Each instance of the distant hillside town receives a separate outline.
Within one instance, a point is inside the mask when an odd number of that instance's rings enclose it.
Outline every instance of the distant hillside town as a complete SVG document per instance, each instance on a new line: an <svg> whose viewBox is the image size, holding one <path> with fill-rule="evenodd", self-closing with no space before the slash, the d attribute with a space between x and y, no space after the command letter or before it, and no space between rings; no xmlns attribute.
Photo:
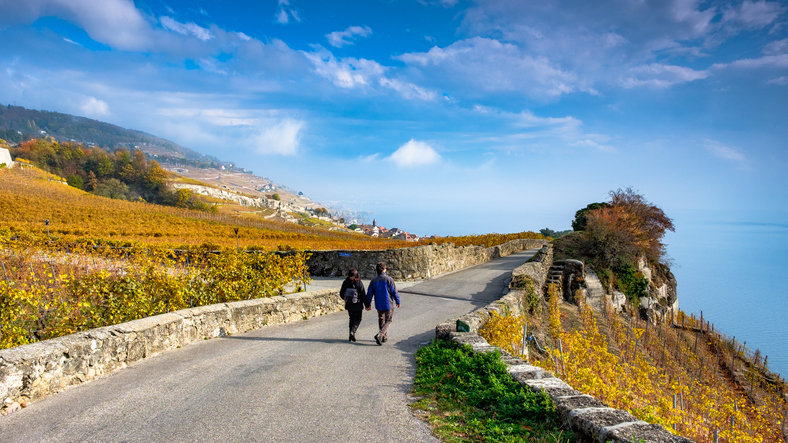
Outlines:
<svg viewBox="0 0 788 443"><path fill-rule="evenodd" d="M397 239L404 241L416 242L422 239L418 235L412 234L397 228L388 229L382 226L377 225L376 219L373 219L372 225L368 224L357 225L353 224L348 226L348 228L372 237L388 238ZM440 238L436 235L423 238Z"/></svg>

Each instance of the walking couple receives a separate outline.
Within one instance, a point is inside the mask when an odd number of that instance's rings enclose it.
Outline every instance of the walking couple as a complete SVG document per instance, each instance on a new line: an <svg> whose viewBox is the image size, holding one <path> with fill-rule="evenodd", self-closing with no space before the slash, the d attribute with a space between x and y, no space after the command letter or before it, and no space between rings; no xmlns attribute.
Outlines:
<svg viewBox="0 0 788 443"><path fill-rule="evenodd" d="M374 337L377 344L381 345L387 341L387 332L392 321L394 310L394 303L398 309L400 305L400 298L393 279L386 274L386 265L383 261L376 264L377 276L370 281L369 292L366 292L357 270L353 268L349 270L348 275L340 288L340 295L345 301L345 307L349 315L349 341L356 342L355 335L362 319L363 309L370 310L373 298L378 315L379 332Z"/></svg>

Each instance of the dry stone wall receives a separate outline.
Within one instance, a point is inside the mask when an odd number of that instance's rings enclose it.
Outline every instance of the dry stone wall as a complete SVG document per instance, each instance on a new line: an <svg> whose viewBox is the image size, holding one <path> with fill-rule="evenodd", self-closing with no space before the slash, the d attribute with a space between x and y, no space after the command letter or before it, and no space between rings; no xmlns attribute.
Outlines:
<svg viewBox="0 0 788 443"><path fill-rule="evenodd" d="M7 414L30 402L64 390L68 388L112 373L138 361L195 341L258 329L266 325L282 324L343 310L344 306L337 289L333 289L192 308L83 332L0 351L0 399L4 400L0 408L0 414Z"/></svg>
<svg viewBox="0 0 788 443"><path fill-rule="evenodd" d="M639 420L626 411L611 408L600 400L576 390L562 380L541 368L531 365L525 360L511 355L499 348L490 345L478 333L479 329L490 319L491 313L519 315L522 308L523 291L515 289L491 304L469 314L451 319L438 325L436 329L436 337L470 345L475 352L500 352L502 360L508 367L508 371L523 387L536 391L542 391L551 397L565 426L580 434L582 440L603 443L629 443L633 442L654 443L693 443L690 439L674 435L661 426ZM517 287L517 282L532 280L538 289L544 286L552 260L552 245L545 247L529 262L513 271L511 287Z"/></svg>
<svg viewBox="0 0 788 443"><path fill-rule="evenodd" d="M523 239L510 241L498 246L487 248L480 246L472 246L458 247L451 243L376 251L356 251L346 250L310 251L311 256L307 263L310 274L317 276L344 276L350 268L356 268L364 279L375 277L375 264L382 261L387 263L387 274L398 280L406 280L430 278L442 274L480 264L495 258L506 256L529 249L539 248L547 244L547 240L537 240Z"/></svg>

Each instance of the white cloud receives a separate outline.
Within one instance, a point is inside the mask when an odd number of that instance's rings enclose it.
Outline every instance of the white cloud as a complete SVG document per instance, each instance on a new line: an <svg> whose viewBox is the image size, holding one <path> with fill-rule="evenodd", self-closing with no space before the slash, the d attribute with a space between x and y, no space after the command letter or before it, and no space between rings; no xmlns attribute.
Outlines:
<svg viewBox="0 0 788 443"><path fill-rule="evenodd" d="M251 140L253 146L259 153L266 154L293 155L297 153L300 143L301 132L305 124L305 122L288 118L264 130Z"/></svg>
<svg viewBox="0 0 788 443"><path fill-rule="evenodd" d="M458 41L444 48L435 46L427 52L402 54L393 58L404 62L422 73L423 77L434 79L444 87L452 82L456 83L454 87L465 92L471 91L482 92L511 92L539 97L548 97L557 96L581 89L574 74L562 70L545 57L534 57L514 44L483 37L475 37Z"/></svg>
<svg viewBox="0 0 788 443"><path fill-rule="evenodd" d="M766 45L763 49L763 53L767 55L777 55L781 54L788 53L788 38L780 40L774 41Z"/></svg>
<svg viewBox="0 0 788 443"><path fill-rule="evenodd" d="M251 39L252 38L242 32L238 32L237 34L239 38L243 41L250 41Z"/></svg>
<svg viewBox="0 0 788 443"><path fill-rule="evenodd" d="M712 140L706 140L705 147L713 156L735 164L742 169L749 169L749 162L747 158L743 153L736 149L719 143Z"/></svg>
<svg viewBox="0 0 788 443"><path fill-rule="evenodd" d="M613 153L617 150L611 146L602 144L590 139L582 139L584 140L579 140L573 143L574 146L587 147L593 148L603 152Z"/></svg>
<svg viewBox="0 0 788 443"><path fill-rule="evenodd" d="M409 82L405 82L395 79L391 79L384 77L379 77L379 85L390 88L398 92L402 96L407 99L418 99L428 101L434 100L439 96L436 92L426 89Z"/></svg>
<svg viewBox="0 0 788 443"><path fill-rule="evenodd" d="M402 167L424 165L436 163L440 161L441 157L433 148L424 142L418 141L412 139L400 147L387 159Z"/></svg>
<svg viewBox="0 0 788 443"><path fill-rule="evenodd" d="M662 88L706 78L709 74L708 71L697 71L686 67L653 63L653 64L638 66L630 69L627 77L622 78L621 85L626 88L630 88L640 86L649 86Z"/></svg>
<svg viewBox="0 0 788 443"><path fill-rule="evenodd" d="M109 105L105 102L101 100L94 97L88 97L82 104L79 109L85 116L92 117L100 117L108 115L110 113L109 109Z"/></svg>
<svg viewBox="0 0 788 443"><path fill-rule="evenodd" d="M372 30L367 26L362 27L358 26L351 26L343 31L336 31L325 35L329 43L333 46L339 48L345 45L350 45L354 44L355 37L366 37L372 34Z"/></svg>
<svg viewBox="0 0 788 443"><path fill-rule="evenodd" d="M772 84L780 85L781 86L788 86L788 76L783 76L778 78L777 78L767 81L767 83Z"/></svg>
<svg viewBox="0 0 788 443"><path fill-rule="evenodd" d="M758 29L773 23L779 16L784 8L777 2L770 2L762 0L757 2L746 1L742 2L738 9L731 6L725 11L722 18L722 22L732 22L744 29Z"/></svg>
<svg viewBox="0 0 788 443"><path fill-rule="evenodd" d="M19 1L11 0L9 1L0 1L0 26L15 23L31 23L41 17L50 16L57 16L76 24L83 28L92 39L122 50L138 50L149 45L151 26L136 8L132 0L105 0L97 2L92 0L31 0Z"/></svg>
<svg viewBox="0 0 788 443"><path fill-rule="evenodd" d="M208 29L201 27L193 22L183 23L178 22L170 17L163 16L159 19L164 28L178 33L184 35L188 35L190 34L203 41L207 41L214 37Z"/></svg>
<svg viewBox="0 0 788 443"><path fill-rule="evenodd" d="M777 55L772 55L764 56L759 58L741 59L728 64L721 63L715 64L711 67L716 68L736 67L743 68L752 68L775 67L788 67L788 54L781 54Z"/></svg>
<svg viewBox="0 0 788 443"><path fill-rule="evenodd" d="M279 0L278 3L280 7L279 11L275 15L276 22L282 24L289 24L289 17L291 17L297 22L301 22L301 18L299 14L295 9L285 7L290 6L290 2L287 0Z"/></svg>
<svg viewBox="0 0 788 443"><path fill-rule="evenodd" d="M384 73L384 67L372 60L349 58L344 58L338 61L332 53L317 45L315 52L304 52L304 54L314 65L317 74L329 80L335 85L339 87L348 89L362 86L369 85L372 78L380 76Z"/></svg>

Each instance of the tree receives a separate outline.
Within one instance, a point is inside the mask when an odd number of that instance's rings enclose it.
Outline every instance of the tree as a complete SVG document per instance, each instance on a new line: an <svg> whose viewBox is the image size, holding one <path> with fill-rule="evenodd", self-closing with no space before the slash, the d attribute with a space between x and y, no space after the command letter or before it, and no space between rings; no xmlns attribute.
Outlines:
<svg viewBox="0 0 788 443"><path fill-rule="evenodd" d="M354 223L350 225L349 224L348 229L354 230L358 229L358 225Z"/></svg>
<svg viewBox="0 0 788 443"><path fill-rule="evenodd" d="M587 211L585 215L586 221L585 231L589 245L589 251L593 251L599 264L607 268L615 268L634 263L642 256L650 263L661 263L666 252L662 240L666 232L675 230L672 220L666 216L660 208L646 201L644 197L629 187L610 192L611 200L609 205Z"/></svg>
<svg viewBox="0 0 788 443"><path fill-rule="evenodd" d="M605 202L601 203L592 203L588 205L584 208L579 210L575 213L575 217L571 224L574 231L583 231L586 229L587 217L587 212L610 206L610 204Z"/></svg>
<svg viewBox="0 0 788 443"><path fill-rule="evenodd" d="M281 199L280 195L277 193L275 193L272 195L272 199L276 201L280 201Z"/></svg>

